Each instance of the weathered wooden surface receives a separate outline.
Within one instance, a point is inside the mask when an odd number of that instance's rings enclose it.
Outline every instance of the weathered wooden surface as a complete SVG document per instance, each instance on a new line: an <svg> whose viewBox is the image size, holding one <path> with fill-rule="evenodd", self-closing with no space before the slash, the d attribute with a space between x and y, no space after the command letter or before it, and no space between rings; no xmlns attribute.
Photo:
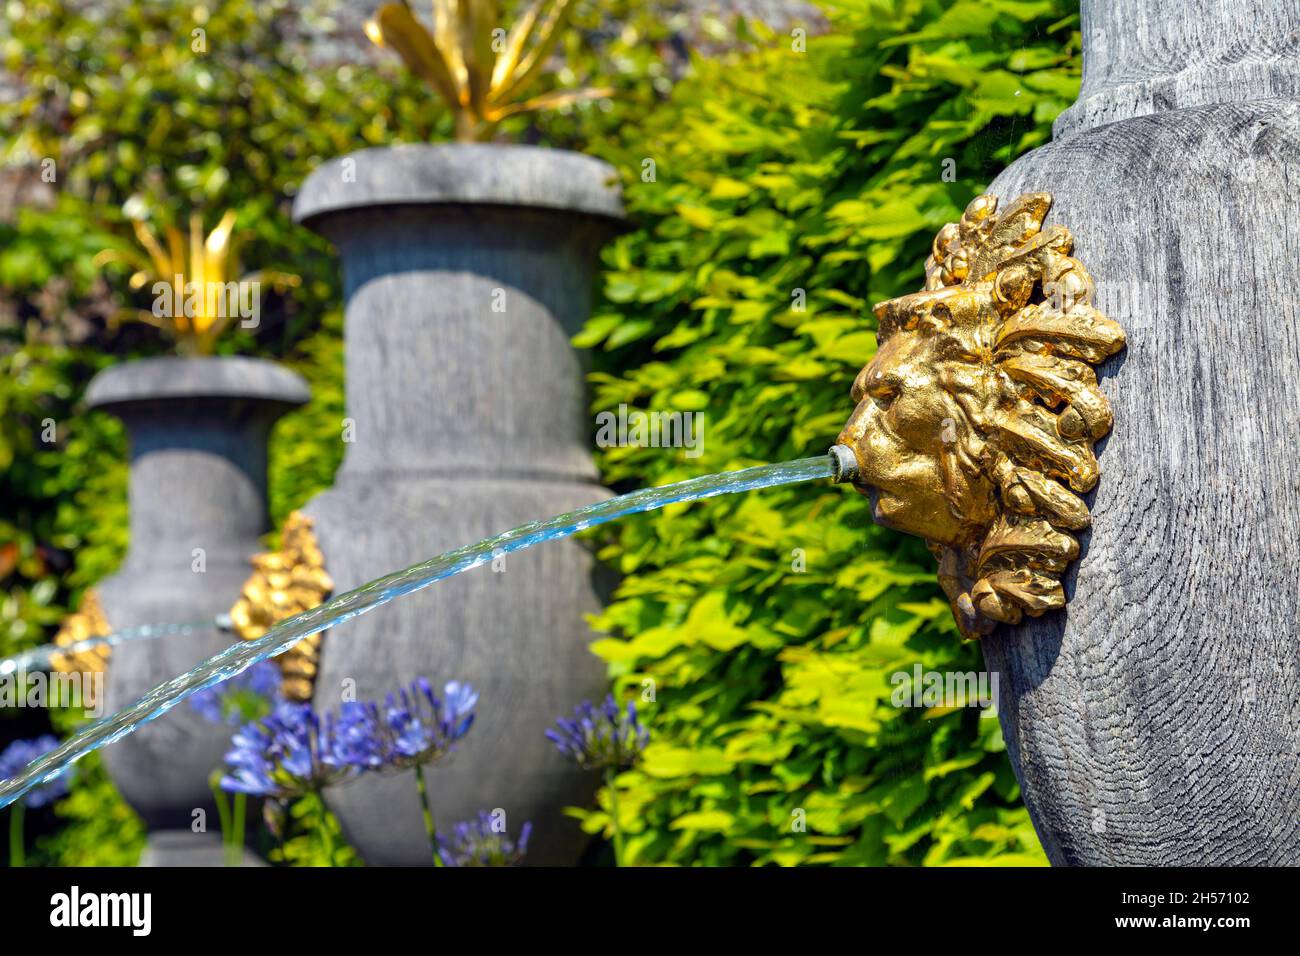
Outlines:
<svg viewBox="0 0 1300 956"><path fill-rule="evenodd" d="M1099 370L1115 409L1114 433L1100 446L1103 476L1093 501L1094 528L1082 537L1083 556L1067 579L1068 609L984 640L987 665L1001 673L1001 720L1028 806L1051 859L1059 864L1300 864L1300 622L1300 298L1296 274L1300 256L1300 5L1293 0L1175 0L1105 3L1084 1L1085 83L1078 105L1058 121L1055 142L1015 162L988 190L999 196L1047 190L1057 197L1049 219L1073 230L1079 255L1097 281L1097 306L1124 325L1129 349Z"/></svg>

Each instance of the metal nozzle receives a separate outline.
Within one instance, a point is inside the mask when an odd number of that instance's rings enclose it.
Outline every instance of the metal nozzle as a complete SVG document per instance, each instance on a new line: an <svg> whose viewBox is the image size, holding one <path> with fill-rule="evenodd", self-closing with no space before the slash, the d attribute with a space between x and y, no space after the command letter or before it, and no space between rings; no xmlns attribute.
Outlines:
<svg viewBox="0 0 1300 956"><path fill-rule="evenodd" d="M860 474L859 466L855 452L849 445L837 444L830 447L828 452L832 468L831 479L833 483L850 483L856 481Z"/></svg>

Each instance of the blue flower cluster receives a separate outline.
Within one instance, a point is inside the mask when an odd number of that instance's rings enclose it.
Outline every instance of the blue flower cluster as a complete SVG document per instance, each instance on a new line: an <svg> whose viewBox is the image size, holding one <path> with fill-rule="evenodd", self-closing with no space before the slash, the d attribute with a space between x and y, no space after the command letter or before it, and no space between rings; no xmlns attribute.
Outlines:
<svg viewBox="0 0 1300 956"><path fill-rule="evenodd" d="M278 803L369 772L398 772L415 768L430 842L441 866L514 866L524 858L533 826L526 822L517 837L512 839L495 812L480 811L476 819L456 824L448 834L436 833L421 768L448 756L473 725L480 696L470 685L452 680L439 693L422 677L382 701L347 702L336 712L319 717L309 705L280 701L266 718L246 724L233 737L221 786L227 790L265 797ZM569 718L562 718L545 734L561 752L584 768L616 771L633 766L650 739L632 701L621 709L610 694L599 706L585 700ZM613 811L617 860L622 856L617 811Z"/></svg>
<svg viewBox="0 0 1300 956"><path fill-rule="evenodd" d="M220 782L224 790L280 799L286 799L358 775L363 768L350 763L341 753L337 744L336 721L331 714L322 721L307 703L280 702L266 718L243 725L232 737L232 748L225 757L228 772Z"/></svg>
<svg viewBox="0 0 1300 956"><path fill-rule="evenodd" d="M281 673L279 667L271 661L261 661L234 677L196 693L190 699L191 706L212 723L239 726L263 716L280 703Z"/></svg>
<svg viewBox="0 0 1300 956"><path fill-rule="evenodd" d="M408 688L387 696L382 707L374 702L343 704L339 720L340 749L350 762L376 771L398 771L431 763L449 754L473 724L478 695L470 685L454 681L447 683L440 697L425 678L419 678Z"/></svg>
<svg viewBox="0 0 1300 956"><path fill-rule="evenodd" d="M220 783L223 789L283 800L345 780L366 772L403 770L433 762L451 752L473 723L478 695L468 684L449 681L440 697L423 677L396 695L389 694L382 707L375 702L346 702L338 713L320 718L308 704L280 702L268 717L245 725L232 737L232 749L226 754L227 774Z"/></svg>
<svg viewBox="0 0 1300 956"><path fill-rule="evenodd" d="M547 730L544 735L552 741L561 753L573 759L584 769L624 769L633 766L649 740L649 732L640 722L634 703L629 701L625 709L621 711L610 694L599 708L587 700L577 707L572 718L559 718L556 729Z"/></svg>
<svg viewBox="0 0 1300 956"><path fill-rule="evenodd" d="M445 867L485 867L518 865L525 855L532 828L531 823L524 823L517 840L512 840L507 832L497 826L498 817L481 810L476 820L455 824L450 835L438 837L438 855Z"/></svg>
<svg viewBox="0 0 1300 956"><path fill-rule="evenodd" d="M33 739L15 741L0 753L0 780L11 778L23 771L30 763L57 747L60 741L52 735L46 734ZM66 770L58 776L28 791L21 799L26 807L40 807L66 795L69 789Z"/></svg>

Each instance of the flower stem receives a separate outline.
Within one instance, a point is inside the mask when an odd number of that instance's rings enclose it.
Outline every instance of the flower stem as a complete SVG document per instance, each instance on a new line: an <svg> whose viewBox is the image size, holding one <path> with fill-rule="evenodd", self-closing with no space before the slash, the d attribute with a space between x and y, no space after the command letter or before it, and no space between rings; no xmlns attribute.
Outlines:
<svg viewBox="0 0 1300 956"><path fill-rule="evenodd" d="M335 851L335 846L330 825L329 811L321 793L316 793L314 797L318 806L318 829L327 860L327 866L333 866Z"/></svg>
<svg viewBox="0 0 1300 956"><path fill-rule="evenodd" d="M226 864L230 866L230 830L229 805L225 793L220 786L220 782L222 771L218 767L209 777L210 788L213 794L220 824L222 843Z"/></svg>
<svg viewBox="0 0 1300 956"><path fill-rule="evenodd" d="M415 768L415 773L417 788L421 801L424 824L432 855L434 867L441 867L443 864L438 852L436 829L423 771L423 765L417 764Z"/></svg>
<svg viewBox="0 0 1300 956"><path fill-rule="evenodd" d="M617 795L617 788L615 783L616 771L614 767L607 767L604 775L606 788L609 795L611 825L613 833L615 867L623 867L624 845L623 836L620 825Z"/></svg>
<svg viewBox="0 0 1300 956"><path fill-rule="evenodd" d="M17 868L25 867L25 860L23 836L25 809L25 805L21 799L12 804L10 811L9 851L9 861L10 867Z"/></svg>
<svg viewBox="0 0 1300 956"><path fill-rule="evenodd" d="M246 827L246 816L247 794L238 792L233 799L233 822L228 857L228 865L238 866L242 864Z"/></svg>
<svg viewBox="0 0 1300 956"><path fill-rule="evenodd" d="M279 853L279 862L287 864L286 846L289 812L287 806L274 799L268 799L263 809L264 819L277 841Z"/></svg>

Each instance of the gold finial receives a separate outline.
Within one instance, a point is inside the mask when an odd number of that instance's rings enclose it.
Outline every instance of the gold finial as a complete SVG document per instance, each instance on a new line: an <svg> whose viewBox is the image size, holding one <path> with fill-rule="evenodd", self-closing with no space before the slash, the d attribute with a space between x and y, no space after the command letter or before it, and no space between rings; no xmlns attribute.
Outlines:
<svg viewBox="0 0 1300 956"><path fill-rule="evenodd" d="M404 0L382 4L365 28L368 37L379 47L392 47L402 58L410 70L435 89L454 115L456 140L466 142L489 140L500 121L514 114L557 108L576 101L613 95L612 89L557 90L525 98L525 92L541 74L555 50L574 0L536 0L518 16L508 33L502 26L496 0L433 0L433 30L426 29Z"/></svg>
<svg viewBox="0 0 1300 956"><path fill-rule="evenodd" d="M191 357L213 355L220 336L235 318L243 317L248 295L257 295L262 280L279 289L300 284L299 276L267 270L240 276L235 210L227 210L213 230L205 235L201 216L190 216L188 235L170 224L157 236L138 217L130 221L139 248L102 250L93 259L94 265L123 264L133 269L128 284L132 292L148 286L156 296L153 309L124 309L115 314L113 322L131 318L157 327L173 340L179 354Z"/></svg>

